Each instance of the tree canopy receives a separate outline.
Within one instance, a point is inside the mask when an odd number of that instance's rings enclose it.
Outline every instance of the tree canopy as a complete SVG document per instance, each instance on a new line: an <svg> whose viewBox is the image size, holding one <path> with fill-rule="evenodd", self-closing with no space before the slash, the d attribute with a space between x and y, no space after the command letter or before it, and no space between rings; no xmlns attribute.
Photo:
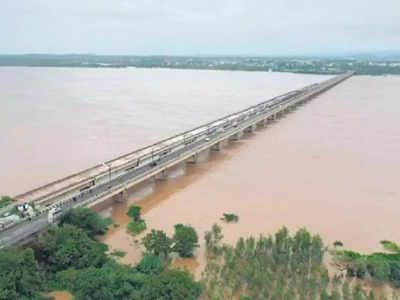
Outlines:
<svg viewBox="0 0 400 300"><path fill-rule="evenodd" d="M172 240L166 235L164 231L160 230L156 230L152 229L151 232L146 235L142 240L146 250L155 255L164 255L165 258L172 250L171 248Z"/></svg>
<svg viewBox="0 0 400 300"><path fill-rule="evenodd" d="M127 214L129 216L133 219L134 222L141 220L141 207L139 206L131 206Z"/></svg>
<svg viewBox="0 0 400 300"><path fill-rule="evenodd" d="M108 229L110 222L108 219L104 218L96 212L88 208L77 208L75 209L70 209L62 216L60 221L60 225L68 224L73 225L82 229L91 237L93 237L96 235L101 235L106 233Z"/></svg>
<svg viewBox="0 0 400 300"><path fill-rule="evenodd" d="M23 250L19 249L0 249L0 300L40 299L40 295L39 293L43 286L44 280L38 264L34 257L32 249L28 248Z"/></svg>
<svg viewBox="0 0 400 300"><path fill-rule="evenodd" d="M161 273L164 269L164 266L159 256L145 254L141 260L136 266L136 270L137 270L142 273L147 274L157 274Z"/></svg>
<svg viewBox="0 0 400 300"><path fill-rule="evenodd" d="M198 236L194 228L190 225L177 224L175 227L175 232L173 238L172 237L174 244L173 251L177 252L181 257L192 257L194 251L196 247L199 247L198 240Z"/></svg>
<svg viewBox="0 0 400 300"><path fill-rule="evenodd" d="M140 290L145 280L145 275L134 271L130 266L120 264L113 262L109 262L100 268L90 267L82 270L70 269L64 271L58 272L52 284L54 289L64 289L72 292L76 300L113 300L138 299Z"/></svg>
<svg viewBox="0 0 400 300"><path fill-rule="evenodd" d="M43 261L50 270L57 271L65 270L72 267L78 269L86 268L91 266L98 267L102 266L107 260L106 252L108 248L105 244L100 243L91 239L84 230L73 225L65 224L64 226L51 228L39 239L39 243L37 247L38 256L42 262Z"/></svg>
<svg viewBox="0 0 400 300"><path fill-rule="evenodd" d="M167 300L194 300L200 297L202 290L202 286L199 282L195 282L192 277L188 272L179 270L165 270L165 271L155 276L148 277L141 290L140 299L147 300L156 300L160 299Z"/></svg>

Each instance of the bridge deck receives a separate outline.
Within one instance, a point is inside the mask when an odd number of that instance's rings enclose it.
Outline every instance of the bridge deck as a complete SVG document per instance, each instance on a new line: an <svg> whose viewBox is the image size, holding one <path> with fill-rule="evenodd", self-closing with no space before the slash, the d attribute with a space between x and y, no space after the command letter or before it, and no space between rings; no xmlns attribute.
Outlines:
<svg viewBox="0 0 400 300"><path fill-rule="evenodd" d="M350 77L353 73L348 73L330 79L321 83L311 85L299 90L293 91L263 102L196 128L119 157L115 159L33 190L17 197L19 201L33 202L40 213L30 221L25 218L10 227L0 229L0 247L12 245L17 243L44 229L47 225L47 213L57 206L63 210L79 206L90 206L121 192L132 186L149 178L205 150L210 148L240 132L250 129L257 124L291 107L308 100Z"/></svg>

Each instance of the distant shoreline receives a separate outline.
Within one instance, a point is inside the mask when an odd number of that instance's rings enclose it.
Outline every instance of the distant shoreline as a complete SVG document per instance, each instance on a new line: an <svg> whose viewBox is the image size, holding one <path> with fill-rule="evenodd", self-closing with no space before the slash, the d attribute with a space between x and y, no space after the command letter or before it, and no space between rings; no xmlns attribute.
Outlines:
<svg viewBox="0 0 400 300"><path fill-rule="evenodd" d="M334 75L350 71L354 72L358 75L400 75L400 60L393 58L380 58L350 57L346 58L324 57L238 57L229 56L213 57L167 56L108 56L86 55L65 55L36 54L32 55L0 55L0 67L59 67L82 68L128 68L126 67L145 68L178 69L232 71L265 72L284 72L304 74L329 75Z"/></svg>

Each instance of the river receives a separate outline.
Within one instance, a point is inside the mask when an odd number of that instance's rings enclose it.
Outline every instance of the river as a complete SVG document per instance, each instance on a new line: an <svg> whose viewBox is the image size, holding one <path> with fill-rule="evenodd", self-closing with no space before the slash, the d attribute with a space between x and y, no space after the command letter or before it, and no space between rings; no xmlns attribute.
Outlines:
<svg viewBox="0 0 400 300"><path fill-rule="evenodd" d="M327 78L314 75L299 75L284 73L212 71L125 68L117 69L0 67L0 170L0 194L16 195L39 186L81 170L188 129L286 92Z"/></svg>
<svg viewBox="0 0 400 300"><path fill-rule="evenodd" d="M367 252L381 250L379 242L384 239L400 241L399 225L400 197L398 179L400 175L400 103L397 96L400 92L400 77L378 77L356 76L330 90L276 122L226 147L219 153L213 153L203 162L182 168L182 175L165 181L146 185L133 192L128 203L118 204L102 211L121 226L113 229L102 239L110 246L128 252L122 261L131 264L139 259L142 250L126 232L124 225L129 221L126 215L127 206L135 202L143 207L143 216L149 228L162 229L172 235L174 224L181 223L194 225L201 237L201 246L198 250L196 259L177 263L188 267L199 276L204 262L203 234L215 223L222 224L226 241L233 242L241 236L273 233L282 226L287 226L292 230L305 226L313 232L320 233L329 246L336 240L341 240L347 248ZM224 212L237 214L240 218L238 224L224 224L219 220Z"/></svg>
<svg viewBox="0 0 400 300"><path fill-rule="evenodd" d="M188 267L198 276L204 264L203 234L216 222L223 226L225 241L233 242L241 236L273 233L283 225L293 230L304 226L322 235L327 244L340 239L347 248L361 251L380 251L379 241L384 239L400 241L399 227L400 129L400 77L391 76L383 77L355 76L266 127L227 146L220 152L205 156L199 164L183 166L172 172L170 179L146 184L132 191L127 203L117 203L101 209L102 213L111 217L120 227L113 227L102 240L112 248L128 252L121 262L134 263L140 258L142 250L124 228L129 221L126 212L130 204L137 203L143 207L143 216L149 228L162 229L171 234L176 223L193 224L201 237L196 259L175 262ZM104 69L0 68L1 96L0 147L2 155L0 165L7 172L0 172L0 193L15 194L69 173L94 164L279 94L327 78L322 76L274 73L133 69L112 70ZM220 220L223 213L236 213L240 218L238 224L223 224Z"/></svg>

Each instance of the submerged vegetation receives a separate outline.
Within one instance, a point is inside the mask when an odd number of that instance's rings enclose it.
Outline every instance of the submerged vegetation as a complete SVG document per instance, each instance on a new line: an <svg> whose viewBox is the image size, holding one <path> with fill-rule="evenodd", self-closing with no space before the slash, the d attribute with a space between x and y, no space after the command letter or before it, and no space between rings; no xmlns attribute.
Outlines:
<svg viewBox="0 0 400 300"><path fill-rule="evenodd" d="M192 257L194 254L194 250L199 247L198 240L198 236L194 228L189 225L178 224L174 226L175 232L172 239L174 243L173 251L178 253L182 257Z"/></svg>
<svg viewBox="0 0 400 300"><path fill-rule="evenodd" d="M305 229L299 230L292 236L285 227L280 230L273 236L265 236L240 238L234 247L222 243L223 236L221 229L218 225L214 225L211 231L205 233L207 253L207 264L201 278L205 288L203 295L205 299L238 299L242 300L271 299L297 299L346 300L355 299L359 300L368 299L374 299L374 295L368 293L359 285L351 284L348 280L339 275L335 275L331 278L323 261L326 248L318 235L312 235Z"/></svg>
<svg viewBox="0 0 400 300"><path fill-rule="evenodd" d="M128 211L127 215L131 217L131 221L127 226L127 230L130 234L135 235L136 235L146 230L147 226L145 221L141 217L141 207L139 206L131 206Z"/></svg>
<svg viewBox="0 0 400 300"><path fill-rule="evenodd" d="M335 250L333 253L336 259L336 263L341 267L347 271L348 276L355 277L362 279L369 277L380 283L385 281L392 283L395 287L400 288L400 247L396 243L385 240L380 242L384 249L390 253L379 252L366 255L367 254L361 254L357 252L346 250Z"/></svg>
<svg viewBox="0 0 400 300"><path fill-rule="evenodd" d="M160 230L156 230L152 229L142 240L143 245L150 254L161 257L164 259L168 259L169 254L173 252L178 253L180 257L192 257L194 254L194 250L199 247L198 242L198 237L197 233L193 227L189 225L177 224L173 227L175 228L175 232L172 238L168 237L164 231Z"/></svg>
<svg viewBox="0 0 400 300"><path fill-rule="evenodd" d="M237 223L239 221L239 217L237 215L229 213L224 213L222 219L228 223Z"/></svg>
<svg viewBox="0 0 400 300"><path fill-rule="evenodd" d="M352 276L363 278L367 276L383 281L388 280L398 287L400 275L400 247L396 243L388 241L380 242L388 253L376 253L365 255L339 248L343 245L336 242L333 252L337 261L347 270L348 278L342 274L329 274L323 261L327 250L319 236L310 234L306 229L300 229L293 235L284 227L273 236L265 236L240 238L234 246L224 244L222 228L215 224L210 231L205 233L205 242L207 263L200 281L196 281L190 273L185 270L173 269L168 265L170 261L170 253L174 252L183 257L191 257L198 246L198 236L193 226L180 224L175 225L175 233L171 238L163 231L153 229L141 240L146 250L140 262L135 266L121 264L116 259L125 255L123 251L115 250L108 254L108 246L97 241L94 236L107 230L109 222L94 212L80 209L74 210L64 216L59 227L52 227L38 239L32 248L0 249L0 300L43 299L45 293L58 290L65 290L70 292L76 300L93 299L106 300L139 299L190 300L201 299L220 300L224 299L247 300L267 299L292 300L372 300L376 297L353 281ZM131 218L141 221L140 210L136 209Z"/></svg>

